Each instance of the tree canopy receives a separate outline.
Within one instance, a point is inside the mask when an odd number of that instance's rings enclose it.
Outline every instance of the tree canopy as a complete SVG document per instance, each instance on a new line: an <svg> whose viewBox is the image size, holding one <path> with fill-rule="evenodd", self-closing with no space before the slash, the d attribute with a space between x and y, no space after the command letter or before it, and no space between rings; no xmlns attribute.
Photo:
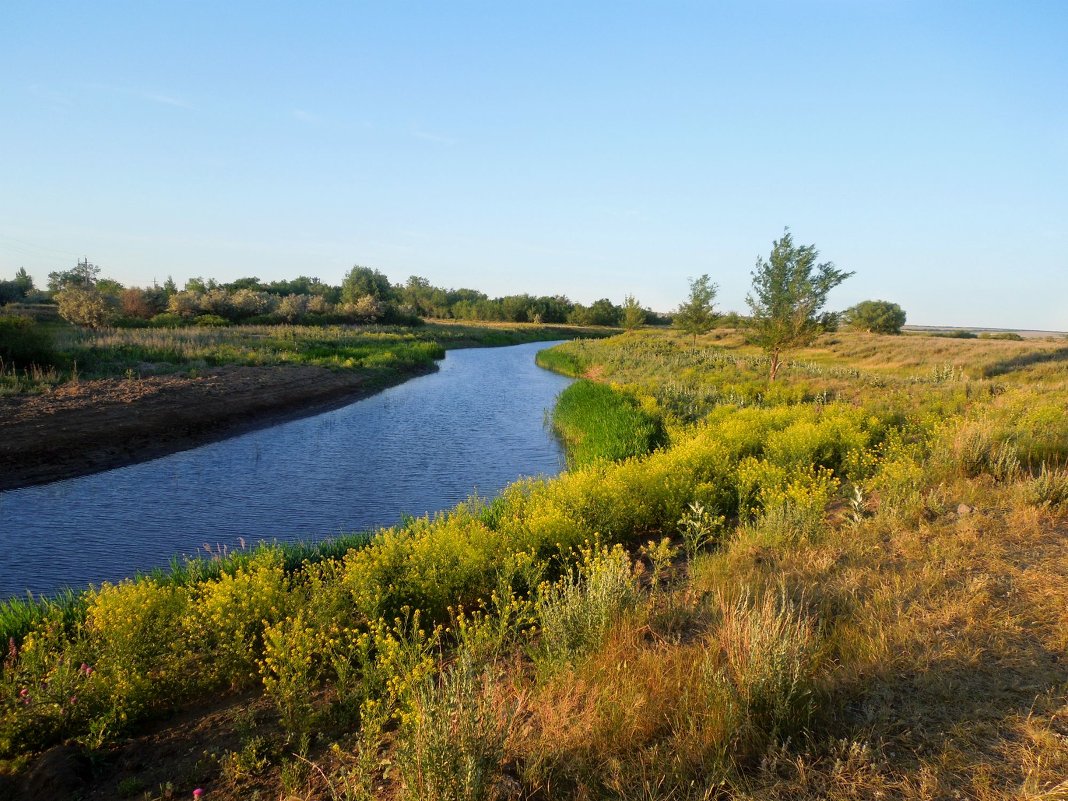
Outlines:
<svg viewBox="0 0 1068 801"><path fill-rule="evenodd" d="M871 333L890 334L899 334L906 320L906 313L898 304L880 300L868 300L860 303L843 312L843 322L849 327Z"/></svg>
<svg viewBox="0 0 1068 801"><path fill-rule="evenodd" d="M100 272L100 268L88 262L87 256L77 262L76 266L68 270L52 272L48 274L48 287L50 291L57 292L73 287L84 289L88 289L94 286Z"/></svg>
<svg viewBox="0 0 1068 801"><path fill-rule="evenodd" d="M698 278L690 280L690 291L687 301L680 305L674 317L674 325L686 334L691 334L695 346L697 336L708 332L715 324L714 300L718 290L717 284L712 283L708 275L704 274Z"/></svg>
<svg viewBox="0 0 1068 801"><path fill-rule="evenodd" d="M783 352L810 343L823 329L819 315L826 302L829 292L854 273L837 270L832 262L816 263L819 252L814 245L795 245L788 227L782 237L774 242L768 261L758 256L753 274L752 292L745 298L751 313L748 336L750 341L762 347L770 356L769 380L775 380Z"/></svg>
<svg viewBox="0 0 1068 801"><path fill-rule="evenodd" d="M384 302L393 300L395 296L394 289L387 276L377 270L359 265L355 265L346 275L341 286L341 296L344 303L355 303L365 296L369 296L378 301Z"/></svg>

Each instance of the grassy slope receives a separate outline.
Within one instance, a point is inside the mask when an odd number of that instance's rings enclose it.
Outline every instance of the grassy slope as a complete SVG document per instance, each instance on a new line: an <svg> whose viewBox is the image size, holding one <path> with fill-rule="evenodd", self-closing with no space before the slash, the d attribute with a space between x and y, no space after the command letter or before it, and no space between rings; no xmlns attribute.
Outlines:
<svg viewBox="0 0 1068 801"><path fill-rule="evenodd" d="M364 548L303 564L270 552L244 558L190 585L161 579L100 590L72 622L41 620L3 667L0 733L16 770L24 753L67 735L99 750L135 721L227 687L262 687L253 718L236 711L220 724L234 730L234 750L173 767L182 791L203 783L216 798L244 798L254 789L296 798L722 798L1060 798L1068 763L1068 559L1065 555L1068 426L1063 414L1068 375L1058 343L983 342L838 335L801 354L772 387L762 378L763 359L719 331L694 351L669 335L646 333L559 348L571 371L615 382L667 426L670 446L641 459L591 464L552 481L520 484L486 506L464 505L447 516L382 533ZM684 560L679 535L697 530L714 545ZM103 758L96 789L113 793L121 777Z"/></svg>

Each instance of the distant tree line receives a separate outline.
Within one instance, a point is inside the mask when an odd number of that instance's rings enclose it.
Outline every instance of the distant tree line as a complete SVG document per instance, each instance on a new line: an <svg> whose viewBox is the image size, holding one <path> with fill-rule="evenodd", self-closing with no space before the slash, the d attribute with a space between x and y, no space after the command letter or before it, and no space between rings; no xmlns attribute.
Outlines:
<svg viewBox="0 0 1068 801"><path fill-rule="evenodd" d="M435 287L425 277L411 276L406 282L394 284L380 271L356 264L337 287L308 276L269 282L247 276L228 283L197 277L189 279L180 290L172 279L147 287L126 287L114 280L100 277L100 269L85 258L69 269L48 274L48 292L35 292L32 279L21 268L14 281L0 281L0 305L11 302L56 302L60 315L72 323L93 327L112 325L224 325L234 323L371 323L415 324L424 318L487 321L634 327L644 324L669 324L670 318L641 307L629 294L621 307L605 297L585 306L562 295L546 296L519 294L493 298L478 290Z"/></svg>

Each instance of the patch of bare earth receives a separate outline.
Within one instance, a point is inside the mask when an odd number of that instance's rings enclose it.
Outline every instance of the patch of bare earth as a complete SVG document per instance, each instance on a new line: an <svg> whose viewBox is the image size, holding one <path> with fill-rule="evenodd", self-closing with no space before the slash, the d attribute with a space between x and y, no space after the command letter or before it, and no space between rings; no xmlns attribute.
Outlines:
<svg viewBox="0 0 1068 801"><path fill-rule="evenodd" d="M157 457L284 420L305 415L348 402L382 387L382 381L371 382L369 373L332 371L322 367L304 366L230 366L207 370L196 376L156 376L138 379L105 379L70 383L43 395L0 397L0 491L90 473Z"/></svg>

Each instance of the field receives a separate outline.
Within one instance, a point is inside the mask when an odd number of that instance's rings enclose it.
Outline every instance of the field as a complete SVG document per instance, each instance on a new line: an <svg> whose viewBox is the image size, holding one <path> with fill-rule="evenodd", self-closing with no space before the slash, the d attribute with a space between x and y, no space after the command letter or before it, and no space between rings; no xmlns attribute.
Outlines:
<svg viewBox="0 0 1068 801"><path fill-rule="evenodd" d="M85 798L187 798L199 786L208 798L437 799L1068 799L1068 349L1062 340L1002 341L852 334L827 335L792 357L770 384L766 358L727 329L691 342L669 332L646 331L564 344L541 356L544 365L584 378L554 420L573 455L569 472L361 539L304 549L263 549L200 562L48 603L9 604L0 615L8 652L0 674L0 753L9 793L64 785Z"/></svg>

